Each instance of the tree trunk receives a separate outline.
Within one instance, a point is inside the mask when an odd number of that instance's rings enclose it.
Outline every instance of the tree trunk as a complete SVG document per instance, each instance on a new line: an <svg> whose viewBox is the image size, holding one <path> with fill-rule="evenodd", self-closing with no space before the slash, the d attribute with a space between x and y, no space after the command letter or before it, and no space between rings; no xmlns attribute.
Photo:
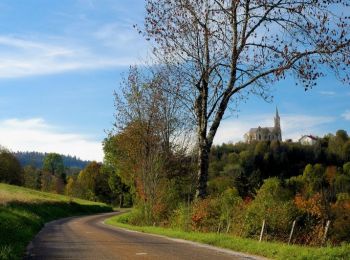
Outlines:
<svg viewBox="0 0 350 260"><path fill-rule="evenodd" d="M208 177L209 157L209 153L210 149L207 145L199 144L198 153L198 164L197 183L196 198L200 198L202 199L206 197L207 195L207 183Z"/></svg>
<svg viewBox="0 0 350 260"><path fill-rule="evenodd" d="M123 194L120 194L119 199L119 208L122 208L123 206Z"/></svg>

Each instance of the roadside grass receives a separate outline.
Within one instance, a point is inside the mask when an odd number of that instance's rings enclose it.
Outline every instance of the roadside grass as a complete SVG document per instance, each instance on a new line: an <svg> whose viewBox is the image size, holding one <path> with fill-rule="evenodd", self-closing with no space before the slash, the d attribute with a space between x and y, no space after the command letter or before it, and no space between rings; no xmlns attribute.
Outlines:
<svg viewBox="0 0 350 260"><path fill-rule="evenodd" d="M283 243L273 242L259 242L255 240L242 238L224 234L210 233L190 232L186 232L169 228L146 226L135 226L127 224L131 212L130 212L107 219L104 223L111 225L136 231L160 235L203 243L244 253L262 256L273 259L344 259L350 259L350 244L334 247L312 247L293 245L288 245Z"/></svg>
<svg viewBox="0 0 350 260"><path fill-rule="evenodd" d="M72 216L96 213L107 212L112 210L112 208L102 203L98 203L79 199L71 198L61 195L42 192L16 186L4 184L0 184L0 259L21 259L27 245L39 231L45 223L57 219Z"/></svg>

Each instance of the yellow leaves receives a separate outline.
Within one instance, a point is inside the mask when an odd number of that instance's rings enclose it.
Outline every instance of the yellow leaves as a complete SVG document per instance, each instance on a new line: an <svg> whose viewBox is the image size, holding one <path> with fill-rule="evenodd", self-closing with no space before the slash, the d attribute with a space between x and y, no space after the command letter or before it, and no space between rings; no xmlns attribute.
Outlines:
<svg viewBox="0 0 350 260"><path fill-rule="evenodd" d="M311 197L307 199L304 198L301 194L297 194L294 199L294 202L297 208L303 212L304 212L318 218L323 218L325 215L325 211L323 205L322 197L320 193L316 193Z"/></svg>

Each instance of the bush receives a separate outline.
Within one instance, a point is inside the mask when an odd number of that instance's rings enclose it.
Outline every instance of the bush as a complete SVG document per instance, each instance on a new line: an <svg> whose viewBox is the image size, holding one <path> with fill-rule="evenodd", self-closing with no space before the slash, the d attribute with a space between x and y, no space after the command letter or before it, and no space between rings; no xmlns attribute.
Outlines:
<svg viewBox="0 0 350 260"><path fill-rule="evenodd" d="M339 196L337 202L332 205L331 209L334 219L332 226L330 230L330 237L331 239L334 243L338 243L342 241L346 241L349 242L350 240L350 199L347 193L342 196Z"/></svg>
<svg viewBox="0 0 350 260"><path fill-rule="evenodd" d="M187 205L183 204L182 204L176 209L175 209L170 220L170 224L172 228L177 229L184 231L190 231L191 229L191 207Z"/></svg>
<svg viewBox="0 0 350 260"><path fill-rule="evenodd" d="M228 189L222 193L222 195L219 200L220 206L220 225L221 229L225 229L227 233L231 227L232 222L237 222L239 219L241 209L242 200L236 188L230 188Z"/></svg>
<svg viewBox="0 0 350 260"><path fill-rule="evenodd" d="M192 222L192 229L195 231L201 231L205 232L216 231L220 228L220 202L217 198L208 198L196 201L193 205L191 218Z"/></svg>
<svg viewBox="0 0 350 260"><path fill-rule="evenodd" d="M285 240L288 236L292 223L296 217L297 211L293 203L290 192L286 188L282 187L280 180L276 178L269 178L271 179L266 179L264 183L258 191L256 197L248 207L245 216L245 223L243 231L243 236L248 237L259 237L261 226L264 219L266 222L266 232L270 238L277 238Z"/></svg>

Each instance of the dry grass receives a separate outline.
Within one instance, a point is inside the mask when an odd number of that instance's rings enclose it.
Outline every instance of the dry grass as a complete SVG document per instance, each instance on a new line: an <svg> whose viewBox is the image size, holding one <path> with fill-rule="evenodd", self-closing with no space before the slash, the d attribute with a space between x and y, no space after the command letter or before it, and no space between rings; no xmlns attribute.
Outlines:
<svg viewBox="0 0 350 260"><path fill-rule="evenodd" d="M33 200L29 197L19 193L17 194L10 193L9 191L4 190L0 190L0 205L6 205L10 202L33 202Z"/></svg>

